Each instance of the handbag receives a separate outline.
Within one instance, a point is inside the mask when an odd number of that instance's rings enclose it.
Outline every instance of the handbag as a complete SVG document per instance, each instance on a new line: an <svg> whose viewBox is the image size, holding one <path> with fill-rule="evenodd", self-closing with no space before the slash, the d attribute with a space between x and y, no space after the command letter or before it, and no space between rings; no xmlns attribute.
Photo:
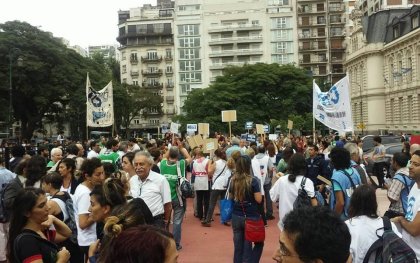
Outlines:
<svg viewBox="0 0 420 263"><path fill-rule="evenodd" d="M186 177L181 176L180 165L178 160L177 162L177 167L178 183L177 190L178 198L193 198L194 196L194 192L190 182L185 178ZM180 203L182 203L181 200Z"/></svg>
<svg viewBox="0 0 420 263"><path fill-rule="evenodd" d="M246 215L244 207L242 202L241 201L241 206L244 214L245 220L245 240L256 243L263 242L264 242L265 238L265 226L262 217L259 217L259 219L251 219L246 217Z"/></svg>
<svg viewBox="0 0 420 263"><path fill-rule="evenodd" d="M230 182L229 180L228 189L226 192L224 199L222 199L219 201L220 207L220 219L222 224L223 224L231 220L232 218L233 207L234 203L232 199L229 199L229 192Z"/></svg>

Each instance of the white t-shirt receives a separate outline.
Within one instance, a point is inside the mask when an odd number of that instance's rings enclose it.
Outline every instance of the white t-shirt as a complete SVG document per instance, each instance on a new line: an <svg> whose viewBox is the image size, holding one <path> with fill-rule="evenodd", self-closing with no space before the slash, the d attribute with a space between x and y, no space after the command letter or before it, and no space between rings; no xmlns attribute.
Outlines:
<svg viewBox="0 0 420 263"><path fill-rule="evenodd" d="M370 247L378 238L377 233L379 236L383 234L383 229L377 232L377 229L383 228L383 221L381 217L375 218L370 218L366 216L358 216L353 218L352 218L345 221L349 229L351 236L350 253L353 259L353 263L362 263L366 254ZM392 229L394 233L401 237L401 235L398 230L394 223L391 222ZM374 263L374 255L372 255L368 263Z"/></svg>
<svg viewBox="0 0 420 263"><path fill-rule="evenodd" d="M94 223L88 227L82 230L79 225L79 215L86 214L90 214L89 210L90 204L90 194L91 190L83 184L79 184L77 187L73 196L74 209L77 228L78 233L77 234L78 244L81 246L88 246L93 243L97 240L96 231L96 223Z"/></svg>
<svg viewBox="0 0 420 263"><path fill-rule="evenodd" d="M212 188L214 190L224 190L226 189L227 181L228 177L226 177L226 174L231 174L227 173L228 168L226 166L226 161L222 160L224 159L219 159L215 162L216 166L212 180L213 183Z"/></svg>
<svg viewBox="0 0 420 263"><path fill-rule="evenodd" d="M283 220L286 214L293 210L293 205L297 197L301 182L304 177L302 175L298 175L293 183L288 180L289 175L287 175L280 177L273 186L270 190L270 196L273 202L279 201L279 220L278 227L283 231ZM315 192L313 182L307 178L305 182L304 188L306 191L309 197L313 198L315 196Z"/></svg>
<svg viewBox="0 0 420 263"><path fill-rule="evenodd" d="M412 222L416 216L420 216L418 213L420 210L420 190L417 184L418 183L414 184L410 191L408 198L407 211L405 217L408 221ZM410 233L403 229L402 232L402 237L403 239L415 252L418 260L420 260L420 236L413 237Z"/></svg>
<svg viewBox="0 0 420 263"><path fill-rule="evenodd" d="M100 157L99 156L99 155L96 151L92 150L90 150L87 155L87 159L96 158Z"/></svg>
<svg viewBox="0 0 420 263"><path fill-rule="evenodd" d="M171 195L170 187L168 182L166 178L162 175L154 172L150 170L149 174L144 182L139 179L138 175L131 177L130 182L130 193L133 198L142 198L149 208L153 216L164 214L164 204L172 202Z"/></svg>

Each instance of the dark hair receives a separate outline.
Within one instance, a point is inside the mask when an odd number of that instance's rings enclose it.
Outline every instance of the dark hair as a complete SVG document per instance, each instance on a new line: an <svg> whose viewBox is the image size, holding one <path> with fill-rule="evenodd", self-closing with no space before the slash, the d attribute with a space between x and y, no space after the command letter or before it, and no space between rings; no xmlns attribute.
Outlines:
<svg viewBox="0 0 420 263"><path fill-rule="evenodd" d="M25 154L25 148L23 146L19 145L14 145L16 146L13 146L11 150L11 155L12 153L13 157L23 157Z"/></svg>
<svg viewBox="0 0 420 263"><path fill-rule="evenodd" d="M49 150L47 146L43 145L39 145L41 146L38 146L37 150L37 154L40 155L43 151L48 150Z"/></svg>
<svg viewBox="0 0 420 263"><path fill-rule="evenodd" d="M150 154L153 158L154 161L156 161L160 158L161 152L157 147L153 147L148 150ZM134 160L134 157L133 158Z"/></svg>
<svg viewBox="0 0 420 263"><path fill-rule="evenodd" d="M53 188L59 190L61 187L63 183L63 177L57 172L48 172L43 178L43 182L44 182L47 184L51 184Z"/></svg>
<svg viewBox="0 0 420 263"><path fill-rule="evenodd" d="M227 156L226 157L226 153L223 149L219 148L215 150L214 155L221 159L226 160Z"/></svg>
<svg viewBox="0 0 420 263"><path fill-rule="evenodd" d="M129 139L129 142L137 143L137 139L133 137Z"/></svg>
<svg viewBox="0 0 420 263"><path fill-rule="evenodd" d="M14 173L18 175L23 175L24 173L25 168L26 170L27 163L29 159L23 158L16 166L13 171ZM44 160L44 164L45 166L45 162Z"/></svg>
<svg viewBox="0 0 420 263"><path fill-rule="evenodd" d="M98 145L98 141L96 140L92 140L90 143L90 148L93 149L96 145L97 143Z"/></svg>
<svg viewBox="0 0 420 263"><path fill-rule="evenodd" d="M45 160L43 157L35 155L30 158L27 162L25 171L26 177L25 185L26 187L30 186L34 186L34 184L42 178L46 173L46 169Z"/></svg>
<svg viewBox="0 0 420 263"><path fill-rule="evenodd" d="M22 188L17 194L14 201L13 206L10 222L10 226L9 231L7 245L7 259L11 262L17 262L13 250L15 238L22 232L23 228L27 223L28 219L27 215L34 207L40 195L44 195L45 193L42 189L38 188L30 187Z"/></svg>
<svg viewBox="0 0 420 263"><path fill-rule="evenodd" d="M91 192L89 196L95 196L98 202L101 206L110 205L111 209L126 202L124 186L120 179L109 178L101 185L95 185Z"/></svg>
<svg viewBox="0 0 420 263"><path fill-rule="evenodd" d="M368 185L361 185L355 189L351 197L349 208L349 216L350 218L363 215L367 216L371 218L378 218L377 210L378 206L376 197L375 190L372 186Z"/></svg>
<svg viewBox="0 0 420 263"><path fill-rule="evenodd" d="M58 171L59 167L60 164L64 164L68 170L69 169L71 168L72 172L73 175L76 169L76 161L73 159L69 158L65 158L61 160L60 160L57 166L57 170L55 171Z"/></svg>
<svg viewBox="0 0 420 263"><path fill-rule="evenodd" d="M272 157L274 157L276 153L276 149L274 144L271 141L267 146L266 148L269 156Z"/></svg>
<svg viewBox="0 0 420 263"><path fill-rule="evenodd" d="M258 153L265 153L265 149L264 145L259 145L257 148Z"/></svg>
<svg viewBox="0 0 420 263"><path fill-rule="evenodd" d="M288 162L293 154L294 154L293 149L291 147L287 147L283 150L282 155L282 159L283 157L284 161Z"/></svg>
<svg viewBox="0 0 420 263"><path fill-rule="evenodd" d="M67 146L66 149L67 154L76 155L78 154L79 150L79 149L76 144L71 144Z"/></svg>
<svg viewBox="0 0 420 263"><path fill-rule="evenodd" d="M351 237L347 225L333 212L328 207L307 207L295 209L286 215L284 222L284 230L289 237L294 237L294 247L301 260L305 262L313 261L319 259L326 263L345 263L349 256Z"/></svg>
<svg viewBox="0 0 420 263"><path fill-rule="evenodd" d="M305 158L302 154L298 153L292 155L288 163L287 170L289 174L288 179L291 182L295 182L298 175L303 175L303 177L306 173L307 166L306 163Z"/></svg>
<svg viewBox="0 0 420 263"><path fill-rule="evenodd" d="M123 158L127 158L131 164L132 164L135 154L132 152L128 152L122 156L121 161Z"/></svg>
<svg viewBox="0 0 420 263"><path fill-rule="evenodd" d="M111 149L112 147L117 146L119 142L117 140L113 139L109 139L106 143L106 147L107 149Z"/></svg>
<svg viewBox="0 0 420 263"><path fill-rule="evenodd" d="M394 153L392 160L400 167L406 167L408 163L409 159L409 157L408 153L398 152L396 153Z"/></svg>
<svg viewBox="0 0 420 263"><path fill-rule="evenodd" d="M333 166L336 170L341 170L349 168L351 164L350 153L347 149L339 147L334 147L331 151L329 155L331 162Z"/></svg>
<svg viewBox="0 0 420 263"><path fill-rule="evenodd" d="M415 152L411 155L416 155L420 157L420 150L418 150L414 151Z"/></svg>
<svg viewBox="0 0 420 263"><path fill-rule="evenodd" d="M104 169L105 178L109 178L110 177L114 174L115 170L115 168L113 164L108 162L104 162L103 164L102 162L102 165Z"/></svg>
<svg viewBox="0 0 420 263"><path fill-rule="evenodd" d="M374 136L373 138L373 142L374 141L378 143L382 143L380 142L382 141L380 136Z"/></svg>
<svg viewBox="0 0 420 263"><path fill-rule="evenodd" d="M115 262L124 263L131 263L135 262L148 263L164 263L168 247L170 246L170 240L173 239L173 235L163 229L154 226L144 225L132 227L125 230L113 240L108 255L105 259L105 263L111 263Z"/></svg>
<svg viewBox="0 0 420 263"><path fill-rule="evenodd" d="M82 172L83 179L84 181L85 177L91 177L96 169L102 166L103 166L100 159L96 158L92 158L90 159L86 159L82 164L80 169Z"/></svg>
<svg viewBox="0 0 420 263"><path fill-rule="evenodd" d="M319 150L318 146L314 144L310 145L309 144L308 148L312 148L316 151L318 152Z"/></svg>

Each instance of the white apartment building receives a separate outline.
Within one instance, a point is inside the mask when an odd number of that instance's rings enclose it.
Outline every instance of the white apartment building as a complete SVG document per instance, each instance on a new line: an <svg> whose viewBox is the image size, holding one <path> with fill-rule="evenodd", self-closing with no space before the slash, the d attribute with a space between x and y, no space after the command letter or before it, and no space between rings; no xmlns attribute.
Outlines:
<svg viewBox="0 0 420 263"><path fill-rule="evenodd" d="M410 7L414 4L420 4L420 0L358 0L357 4L360 11L361 10L363 14L363 15L368 16L372 15L372 14L381 10L394 9Z"/></svg>
<svg viewBox="0 0 420 263"><path fill-rule="evenodd" d="M350 42L347 49L347 58L345 65L350 78L352 107L355 129L359 133L377 134L382 131L386 131L395 133L420 131L420 29L419 25L420 17L420 6L414 6L410 8L381 10L369 16L364 16L361 10L354 10L352 17L354 24L354 30L350 38Z"/></svg>

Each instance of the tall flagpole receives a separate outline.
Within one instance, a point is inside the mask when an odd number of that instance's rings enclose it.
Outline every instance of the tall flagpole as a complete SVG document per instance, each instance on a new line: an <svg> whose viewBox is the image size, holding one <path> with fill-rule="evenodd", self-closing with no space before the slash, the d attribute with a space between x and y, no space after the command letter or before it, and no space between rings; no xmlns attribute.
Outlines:
<svg viewBox="0 0 420 263"><path fill-rule="evenodd" d="M87 72L86 87L86 140L89 140L88 125L88 97L90 81L89 78L89 72Z"/></svg>

